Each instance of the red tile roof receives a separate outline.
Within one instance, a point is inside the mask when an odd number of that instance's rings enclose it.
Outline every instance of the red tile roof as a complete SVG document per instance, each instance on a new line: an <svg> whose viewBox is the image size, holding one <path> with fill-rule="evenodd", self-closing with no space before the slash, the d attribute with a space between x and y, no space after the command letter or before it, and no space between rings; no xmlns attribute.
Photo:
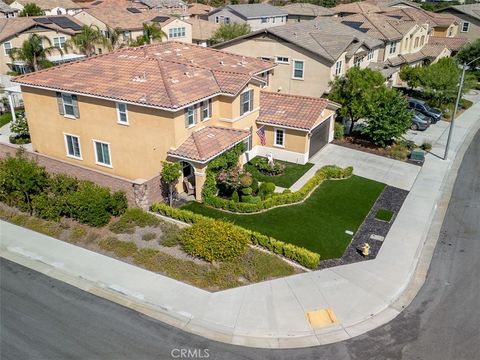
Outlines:
<svg viewBox="0 0 480 360"><path fill-rule="evenodd" d="M466 38L458 37L440 37L430 36L428 42L430 44L436 44L445 45L449 50L453 51L457 51L465 44L470 41Z"/></svg>
<svg viewBox="0 0 480 360"><path fill-rule="evenodd" d="M311 130L321 115L328 105L333 104L338 105L323 98L318 98L262 91L260 95L260 113L257 122L263 124L283 126L289 127L301 130Z"/></svg>
<svg viewBox="0 0 480 360"><path fill-rule="evenodd" d="M25 86L31 86L92 96L172 110L180 109L205 98L219 94L236 95L252 79L258 80L255 74L263 72L276 66L270 62L179 42L168 42L133 48L128 48L35 72L16 77L14 81Z"/></svg>
<svg viewBox="0 0 480 360"><path fill-rule="evenodd" d="M174 157L178 157L204 163L212 159L216 156L227 150L236 144L240 142L249 136L250 132L246 130L233 129L216 126L208 126L194 132L176 149L169 150L168 154Z"/></svg>

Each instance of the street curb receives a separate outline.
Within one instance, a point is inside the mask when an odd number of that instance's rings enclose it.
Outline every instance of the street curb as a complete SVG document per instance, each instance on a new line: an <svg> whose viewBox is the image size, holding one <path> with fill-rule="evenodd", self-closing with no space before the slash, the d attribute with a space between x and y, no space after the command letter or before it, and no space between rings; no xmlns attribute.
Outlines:
<svg viewBox="0 0 480 360"><path fill-rule="evenodd" d="M0 256L14 262L81 289L92 294L108 300L185 331L212 340L241 346L268 348L296 348L323 345L346 340L365 333L385 324L395 318L414 298L424 283L447 209L453 188L463 157L480 126L480 122L476 122L464 138L453 160L449 165L440 189L440 196L435 200L429 229L425 233L418 247L417 253L413 259L414 263L410 271L409 280L405 287L399 289L398 294L389 305L364 320L348 326L339 325L302 334L291 335L274 333L265 336L245 333L235 333L235 329L224 326L217 327L213 324L193 318L190 314L147 302L135 295L93 280L83 278L71 273L59 266L42 262L42 259L14 249L2 246L0 250Z"/></svg>

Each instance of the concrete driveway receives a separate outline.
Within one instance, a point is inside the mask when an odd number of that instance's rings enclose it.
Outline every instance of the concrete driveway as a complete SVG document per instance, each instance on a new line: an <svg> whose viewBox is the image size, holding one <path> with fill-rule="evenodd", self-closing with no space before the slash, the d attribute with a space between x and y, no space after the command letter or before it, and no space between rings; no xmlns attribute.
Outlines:
<svg viewBox="0 0 480 360"><path fill-rule="evenodd" d="M385 184L406 190L410 190L421 168L420 166L360 151L347 148L333 144L329 144L308 161L315 164L311 169L290 188L293 192L301 188L306 181L320 168L326 165L336 165L342 167L353 166L355 174L366 178L385 183Z"/></svg>
<svg viewBox="0 0 480 360"><path fill-rule="evenodd" d="M405 136L406 139L413 141L418 145L422 145L422 143L427 142L433 145L441 138L442 134L448 130L450 123L442 120L432 125L424 131L417 131L409 130Z"/></svg>

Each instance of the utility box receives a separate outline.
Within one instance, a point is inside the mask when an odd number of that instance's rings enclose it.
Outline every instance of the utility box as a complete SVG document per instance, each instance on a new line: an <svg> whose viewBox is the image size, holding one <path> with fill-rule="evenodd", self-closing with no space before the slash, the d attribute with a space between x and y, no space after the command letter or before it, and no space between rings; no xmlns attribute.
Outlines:
<svg viewBox="0 0 480 360"><path fill-rule="evenodd" d="M423 164L425 159L425 151L424 151L420 149L416 149L412 151L410 155L410 162L412 162L418 164Z"/></svg>

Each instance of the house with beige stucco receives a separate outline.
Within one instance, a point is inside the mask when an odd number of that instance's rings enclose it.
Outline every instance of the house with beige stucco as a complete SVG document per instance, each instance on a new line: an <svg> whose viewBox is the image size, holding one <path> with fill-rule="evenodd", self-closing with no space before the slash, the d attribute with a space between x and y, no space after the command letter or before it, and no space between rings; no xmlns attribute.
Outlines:
<svg viewBox="0 0 480 360"><path fill-rule="evenodd" d="M73 15L77 13L86 6L81 3L76 3L71 0L14 0L9 6L21 12L28 3L35 3L43 11L44 15Z"/></svg>
<svg viewBox="0 0 480 360"><path fill-rule="evenodd" d="M79 171L83 169L136 184L159 178L163 160L182 163L182 178L178 191L187 183L194 188L196 198L200 200L207 167L210 161L239 143L245 143L245 151L238 160L241 164L256 156L272 153L275 158L303 164L332 139L335 111L340 106L325 99L276 93L271 91L271 76L277 64L273 62L179 42L167 42L132 48L126 48L67 64L20 76L13 80L21 87L34 153L72 165ZM264 138L259 136L259 129L265 134Z"/></svg>
<svg viewBox="0 0 480 360"><path fill-rule="evenodd" d="M12 60L9 53L15 48L20 48L24 42L28 39L31 34L37 34L47 38L49 41L43 39L43 44L44 48L52 46L62 49L65 42L81 30L81 24L72 17L66 15L61 16L22 17L6 18L0 19L0 70L1 74L6 74L10 72L14 72L19 74L24 73L28 70L24 61L16 60ZM85 56L71 51L68 53L60 51L52 51L47 57L52 63L57 64L76 60Z"/></svg>
<svg viewBox="0 0 480 360"><path fill-rule="evenodd" d="M448 14L455 17L459 24L459 36L466 38L470 41L474 41L480 38L480 6L479 2L474 4L458 5L451 6L437 11L442 14Z"/></svg>
<svg viewBox="0 0 480 360"><path fill-rule="evenodd" d="M363 33L333 20L328 17L319 17L315 20L299 22L257 31L249 34L214 46L216 48L239 54L246 54L275 62L277 65L273 72L270 82L272 90L280 93L284 93L319 97L329 90L329 84L335 77L344 75L349 68L356 66L363 68L373 62L377 62L382 50L382 42Z"/></svg>
<svg viewBox="0 0 480 360"><path fill-rule="evenodd" d="M75 15L77 20L86 25L93 25L97 27L107 36L109 29L114 29L120 32L119 41L120 46L125 44L130 40L134 40L143 34L143 23L155 24L165 33L166 37L161 40L168 41L173 40L188 43L192 43L192 24L178 18L167 15L156 10L147 10L141 11L137 9L110 5L98 6L86 9ZM97 53L105 51L106 49L99 47Z"/></svg>

